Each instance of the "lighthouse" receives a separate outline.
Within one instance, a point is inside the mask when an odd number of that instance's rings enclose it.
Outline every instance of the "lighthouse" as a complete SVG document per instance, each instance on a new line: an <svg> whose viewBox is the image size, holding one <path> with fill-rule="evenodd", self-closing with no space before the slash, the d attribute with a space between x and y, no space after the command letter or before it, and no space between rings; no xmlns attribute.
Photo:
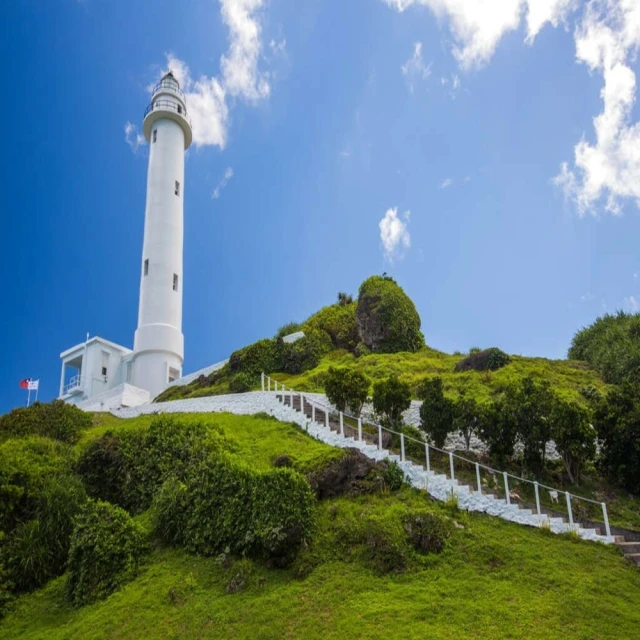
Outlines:
<svg viewBox="0 0 640 640"><path fill-rule="evenodd" d="M96 336L61 352L62 365L59 397L86 410L98 411L141 404L153 399L170 384L181 377L184 353L184 338L182 333L184 178L185 153L192 141L192 130L185 97L175 76L169 70L153 89L150 103L144 113L143 130L149 149L143 243L140 267L138 318L132 349Z"/></svg>
<svg viewBox="0 0 640 640"><path fill-rule="evenodd" d="M137 387L149 390L152 397L158 394L171 382L181 376L184 353L184 338L182 332L184 163L185 153L192 141L192 128L187 112L185 97L174 75L169 70L154 88L150 103L145 112L142 130L149 145L149 152L143 246L140 271L140 286L138 324L134 339L133 378Z"/></svg>

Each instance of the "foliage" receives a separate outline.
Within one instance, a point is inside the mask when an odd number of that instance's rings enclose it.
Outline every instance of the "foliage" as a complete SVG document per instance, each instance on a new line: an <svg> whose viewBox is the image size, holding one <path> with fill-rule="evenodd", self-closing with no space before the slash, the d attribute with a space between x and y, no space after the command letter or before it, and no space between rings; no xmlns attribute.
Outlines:
<svg viewBox="0 0 640 640"><path fill-rule="evenodd" d="M339 349L354 350L359 340L356 322L356 304L352 300L349 302L345 301L332 305L326 306L306 320L303 326L306 335L308 329L314 329L326 332L329 336L334 349Z"/></svg>
<svg viewBox="0 0 640 640"><path fill-rule="evenodd" d="M460 372L472 370L477 371L497 370L505 366L511 362L511 358L506 353L495 347L481 351L477 350L470 352L469 356L461 360L456 364L455 371Z"/></svg>
<svg viewBox="0 0 640 640"><path fill-rule="evenodd" d="M425 435L423 431L411 425L403 425L401 430L405 437L405 451L406 455L421 461L425 459L426 450L425 449ZM399 440L398 436L394 436L393 447L397 449L399 445L396 439Z"/></svg>
<svg viewBox="0 0 640 640"><path fill-rule="evenodd" d="M598 405L594 415L594 425L597 431L600 445L600 458L601 468L612 481L619 482L633 493L640 494L640 384L626 383L614 389Z"/></svg>
<svg viewBox="0 0 640 640"><path fill-rule="evenodd" d="M262 339L253 344L233 352L230 357L228 366L230 375L241 373L248 374L254 378L258 378L262 372L269 373L281 370L282 366L281 352L278 346L278 341L270 339Z"/></svg>
<svg viewBox="0 0 640 640"><path fill-rule="evenodd" d="M92 422L91 415L61 400L55 400L50 403L44 403L36 402L27 408L18 408L5 415L0 416L0 441L13 437L23 437L31 435L46 437L72 444L77 441L81 432L91 426Z"/></svg>
<svg viewBox="0 0 640 640"><path fill-rule="evenodd" d="M479 433L482 440L488 447L490 456L500 468L505 468L513 455L518 435L518 424L514 413L512 404L503 397L485 406L480 416L481 419Z"/></svg>
<svg viewBox="0 0 640 640"><path fill-rule="evenodd" d="M405 570L407 565L407 543L399 533L400 523L391 519L382 517L370 517L364 521L360 534L365 547L365 557L376 575L383 575L394 572L401 572Z"/></svg>
<svg viewBox="0 0 640 640"><path fill-rule="evenodd" d="M469 451L471 437L478 434L480 427L482 409L472 397L467 397L464 392L453 404L453 426L463 437L465 441L466 450Z"/></svg>
<svg viewBox="0 0 640 640"><path fill-rule="evenodd" d="M338 302L338 304L342 306L346 306L351 304L354 302L353 297L352 295L344 293L345 292L339 292L337 296Z"/></svg>
<svg viewBox="0 0 640 640"><path fill-rule="evenodd" d="M394 375L384 380L379 381L374 384L373 397L373 407L375 412L382 417L382 425L390 428L399 428L402 424L402 414L411 406L411 391L409 385L400 381L398 377Z"/></svg>
<svg viewBox="0 0 640 640"><path fill-rule="evenodd" d="M286 343L281 340L278 343L278 349L280 353L281 371L291 374L298 374L316 367L319 363L322 357L331 351L332 345L331 340L327 332L321 329L309 328L305 328L305 333L304 337L291 343Z"/></svg>
<svg viewBox="0 0 640 640"><path fill-rule="evenodd" d="M302 327L301 323L291 322L286 324L279 328L276 334L275 338L282 338L297 332L301 330Z"/></svg>
<svg viewBox="0 0 640 640"><path fill-rule="evenodd" d="M571 483L576 485L580 484L581 474L585 463L594 459L596 451L595 441L596 433L590 422L589 412L583 407L573 402L556 399L553 405L550 416L551 426L551 434L558 452L562 458Z"/></svg>
<svg viewBox="0 0 640 640"><path fill-rule="evenodd" d="M138 574L141 561L147 549L147 544L142 527L132 519L126 511L109 503L100 501L89 501L77 518L71 541L68 566L67 596L74 605L79 606L91 603L105 598L124 584L130 581Z"/></svg>
<svg viewBox="0 0 640 640"><path fill-rule="evenodd" d="M344 412L348 409L358 418L367 399L370 382L363 374L355 370L346 368L337 368L330 367L324 384L326 396L329 400L339 411Z"/></svg>
<svg viewBox="0 0 640 640"><path fill-rule="evenodd" d="M423 381L418 393L419 397L423 401L420 410L421 428L438 448L443 447L449 434L453 429L454 408L451 400L444 395L442 379L438 377L434 378L428 378Z"/></svg>
<svg viewBox="0 0 640 640"><path fill-rule="evenodd" d="M200 423L185 424L165 416L161 416L154 419L146 430L123 430L118 433L108 432L91 442L82 453L77 466L77 470L84 483L90 497L113 502L133 513L140 513L150 506L154 493L169 475L182 475L189 465L204 458L218 447L215 437Z"/></svg>
<svg viewBox="0 0 640 640"><path fill-rule="evenodd" d="M447 540L451 535L451 526L449 522L442 517L436 514L426 511L421 512L413 512L409 513L404 517L403 522L404 529L413 548L420 553L440 553L444 548Z"/></svg>
<svg viewBox="0 0 640 640"><path fill-rule="evenodd" d="M168 480L157 495L153 505L155 531L166 543L183 545L190 551L205 555L218 555L227 549L232 553L263 557L285 564L291 560L302 543L310 537L313 518L313 495L307 481L297 472L289 468L280 468L259 472L236 462L226 455L218 454L191 466L187 471L182 482L173 477Z"/></svg>
<svg viewBox="0 0 640 640"><path fill-rule="evenodd" d="M242 393L250 391L257 383L260 378L247 373L238 373L229 380L229 390L233 393Z"/></svg>
<svg viewBox="0 0 640 640"><path fill-rule="evenodd" d="M606 382L620 384L626 381L640 383L640 314L630 314L620 311L615 315L607 314L599 318L591 325L578 331L573 338L569 352L569 358L587 361L600 372Z"/></svg>
<svg viewBox="0 0 640 640"><path fill-rule="evenodd" d="M414 304L399 285L391 277L381 276L372 276L360 285L356 313L356 320L360 341L374 352L385 353L395 353L404 351L415 352L424 347L424 337L420 330L421 321Z"/></svg>

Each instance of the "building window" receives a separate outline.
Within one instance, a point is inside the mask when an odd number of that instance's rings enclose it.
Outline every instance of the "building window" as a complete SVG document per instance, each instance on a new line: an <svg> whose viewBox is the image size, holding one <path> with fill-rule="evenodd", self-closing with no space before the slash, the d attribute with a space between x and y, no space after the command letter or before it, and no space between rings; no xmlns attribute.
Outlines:
<svg viewBox="0 0 640 640"><path fill-rule="evenodd" d="M173 274L173 289L174 291L178 291L178 282L179 282L177 274Z"/></svg>
<svg viewBox="0 0 640 640"><path fill-rule="evenodd" d="M179 378L180 376L180 371L171 367L169 369L168 378L168 382L169 384L173 382Z"/></svg>
<svg viewBox="0 0 640 640"><path fill-rule="evenodd" d="M144 264L144 276L147 276L149 271L149 260L147 259L145 259Z"/></svg>
<svg viewBox="0 0 640 640"><path fill-rule="evenodd" d="M107 376L107 367L102 366L101 371L102 376Z"/></svg>
<svg viewBox="0 0 640 640"><path fill-rule="evenodd" d="M177 108L178 113L181 114L182 114L182 106L180 105L178 105Z"/></svg>
<svg viewBox="0 0 640 640"><path fill-rule="evenodd" d="M153 132L153 142L154 144L157 140L157 129L154 129Z"/></svg>
<svg viewBox="0 0 640 640"><path fill-rule="evenodd" d="M179 196L180 194L180 183L177 181L175 181L175 187L174 191L176 196Z"/></svg>
<svg viewBox="0 0 640 640"><path fill-rule="evenodd" d="M101 356L101 375L106 378L108 369L109 359L109 353L105 351L102 351Z"/></svg>

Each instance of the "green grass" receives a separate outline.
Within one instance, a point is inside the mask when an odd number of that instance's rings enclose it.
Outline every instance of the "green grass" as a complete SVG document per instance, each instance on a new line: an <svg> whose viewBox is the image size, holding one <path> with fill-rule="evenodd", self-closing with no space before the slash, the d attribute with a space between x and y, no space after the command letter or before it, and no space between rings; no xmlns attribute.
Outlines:
<svg viewBox="0 0 640 640"><path fill-rule="evenodd" d="M226 593L229 571L213 558L198 558L177 550L155 549L140 577L103 602L74 610L64 599L64 576L38 592L20 599L12 613L0 624L0 639L97 640L236 638L267 639L274 638L392 638L583 639L634 638L640 623L640 572L628 565L614 548L553 535L481 515L455 514L406 488L398 494L328 501L318 505L318 527L313 544L300 560L311 559L316 566L305 578L296 577L295 569L273 570L254 564L247 588L239 593ZM454 518L461 528L455 528L449 546L441 555L413 556L406 573L378 576L366 565L359 547L344 544L345 533L369 517L393 518L413 509L428 509Z"/></svg>

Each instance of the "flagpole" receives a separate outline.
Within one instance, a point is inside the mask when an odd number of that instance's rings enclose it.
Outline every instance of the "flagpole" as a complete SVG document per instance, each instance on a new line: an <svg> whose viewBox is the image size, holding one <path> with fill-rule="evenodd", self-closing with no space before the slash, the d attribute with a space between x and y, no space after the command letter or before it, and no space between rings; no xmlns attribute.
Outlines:
<svg viewBox="0 0 640 640"><path fill-rule="evenodd" d="M28 389L28 392L27 407L28 408L30 404L30 395L31 391L29 387Z"/></svg>

